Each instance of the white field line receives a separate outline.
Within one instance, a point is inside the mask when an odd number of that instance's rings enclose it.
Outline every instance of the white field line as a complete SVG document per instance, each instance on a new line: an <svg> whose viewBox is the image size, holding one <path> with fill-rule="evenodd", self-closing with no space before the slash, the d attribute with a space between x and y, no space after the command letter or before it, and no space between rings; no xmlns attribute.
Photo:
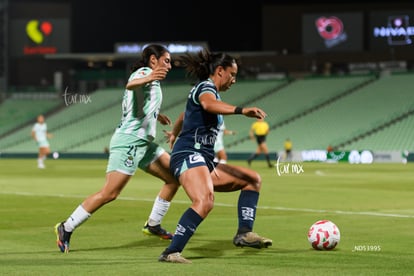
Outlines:
<svg viewBox="0 0 414 276"><path fill-rule="evenodd" d="M258 206L257 209L263 209L283 211L301 212L316 213L326 213L346 215L357 215L374 216L383 217L406 218L414 218L414 215L399 214L391 213L386 213L362 211L360 212L352 211L330 210L325 210L305 208L293 208L277 206ZM29 196L47 196L51 197L74 198L80 198L84 199L85 196L68 195L60 194L37 194L25 192L0 192L0 194L18 195ZM138 201L154 202L155 197L151 199L146 198L124 197L121 196L117 198L117 200ZM233 208L238 207L234 204L230 204L215 202L214 205L224 207L231 207ZM190 204L190 201L176 200L172 200L173 204Z"/></svg>

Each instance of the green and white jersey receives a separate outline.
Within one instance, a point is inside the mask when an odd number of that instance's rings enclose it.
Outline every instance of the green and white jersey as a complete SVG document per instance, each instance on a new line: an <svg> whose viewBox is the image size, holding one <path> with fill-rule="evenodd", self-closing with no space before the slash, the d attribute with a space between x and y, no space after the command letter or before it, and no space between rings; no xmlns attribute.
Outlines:
<svg viewBox="0 0 414 276"><path fill-rule="evenodd" d="M45 123L39 124L41 123L35 123L32 129L32 130L35 134L36 141L40 142L48 140L47 139L47 124Z"/></svg>
<svg viewBox="0 0 414 276"><path fill-rule="evenodd" d="M156 129L157 119L162 101L162 91L159 80L148 83L142 87L132 90L125 89L122 104L122 116L121 121L115 133L120 133L134 135L140 138L145 139L150 141L154 140L156 133ZM129 81L149 75L152 71L152 69L148 67L143 67L130 74Z"/></svg>

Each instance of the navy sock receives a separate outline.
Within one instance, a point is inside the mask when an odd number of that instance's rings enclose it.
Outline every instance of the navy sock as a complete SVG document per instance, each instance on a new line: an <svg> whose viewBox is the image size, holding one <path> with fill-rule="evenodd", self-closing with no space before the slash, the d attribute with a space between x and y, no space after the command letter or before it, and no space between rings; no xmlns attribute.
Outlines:
<svg viewBox="0 0 414 276"><path fill-rule="evenodd" d="M164 254L168 254L176 252L182 252L187 243L191 237L194 233L199 224L203 221L203 218L191 208L188 208L184 213L180 219L177 226L175 233L170 245L164 252Z"/></svg>
<svg viewBox="0 0 414 276"><path fill-rule="evenodd" d="M238 203L238 219L239 221L238 234L241 234L252 231L255 219L256 213L256 209L259 196L259 192L249 190L245 190L240 192Z"/></svg>
<svg viewBox="0 0 414 276"><path fill-rule="evenodd" d="M255 153L251 154L252 155L248 158L248 162L249 160L250 162L255 159L258 155Z"/></svg>

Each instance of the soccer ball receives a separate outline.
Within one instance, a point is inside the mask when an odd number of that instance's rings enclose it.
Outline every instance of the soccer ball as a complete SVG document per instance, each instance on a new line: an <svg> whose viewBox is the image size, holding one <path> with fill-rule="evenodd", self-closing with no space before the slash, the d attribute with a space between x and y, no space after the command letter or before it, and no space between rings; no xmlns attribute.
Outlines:
<svg viewBox="0 0 414 276"><path fill-rule="evenodd" d="M309 229L308 234L308 240L312 247L317 250L331 250L335 248L338 244L340 240L340 230L332 221L328 220L319 220L312 225Z"/></svg>

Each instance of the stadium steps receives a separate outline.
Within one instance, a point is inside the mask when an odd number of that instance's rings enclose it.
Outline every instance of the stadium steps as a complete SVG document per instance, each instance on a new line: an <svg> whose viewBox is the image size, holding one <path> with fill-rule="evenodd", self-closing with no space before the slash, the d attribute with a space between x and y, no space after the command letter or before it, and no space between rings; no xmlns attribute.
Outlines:
<svg viewBox="0 0 414 276"><path fill-rule="evenodd" d="M408 103L412 102L401 92L395 94L396 100L392 101L386 91L393 91L394 87L409 92L412 86L412 73L409 77L383 78L378 80L370 76L349 77L350 81L346 81L346 77L315 80L310 79L266 81L238 81L229 92L221 93L223 101L242 106L265 106L264 110L269 114L268 120L272 128L268 141L269 150L275 149L275 142L279 140L282 149L284 138L290 137L294 143L294 150L320 148L325 149L328 144L339 145L363 134L369 133L356 141L347 143L345 147L358 147L367 143L374 149L389 146L397 147L403 143L413 146L413 135L412 126L414 122L413 115L407 115L405 119L397 120L398 117L409 111ZM71 152L101 152L107 147L120 116L121 91L117 89L101 97L95 99L99 94L92 94L93 105L76 105L65 107L61 111L46 118L50 132L56 135L51 142L52 150ZM248 133L252 120L238 116L225 116L226 125L229 129L237 131L238 135L225 137L225 144L229 152L250 152L254 147L252 142L248 140ZM164 92L164 100L161 112L167 114L173 121L184 108L188 93L191 88L188 84L182 85L165 84L163 88ZM12 152L35 152L36 148L30 136L31 124L0 140L0 152L4 149L5 141L9 143L23 137L25 141L12 147ZM168 149L162 134L163 129L171 130L171 126L158 126L157 142L166 149ZM386 111L368 116L363 111L377 105ZM348 106L353 106L355 100L359 108L349 112ZM353 120L354 116L367 120L363 124ZM370 102L370 105L358 105L362 101ZM370 132L382 125L385 127L375 132ZM103 124L102 120L113 120L107 124ZM340 108L342 116L335 113ZM383 94L388 97L381 100ZM387 121L394 122L388 126ZM393 137L391 144L389 137ZM87 120L88 116L94 118ZM337 115L340 120L336 120Z"/></svg>
<svg viewBox="0 0 414 276"><path fill-rule="evenodd" d="M283 139L289 137L293 142L295 150L326 149L328 145L337 145L353 137L357 136L390 120L413 108L412 95L413 73L409 74L400 74L387 77L381 77L371 84L361 88L357 93L352 93L338 101L336 101L289 124L284 125L269 134L269 145L280 140L279 145L279 149L283 148ZM397 134L387 131L385 135L376 134L375 137L384 139L383 144L392 141L400 140ZM382 150L386 148L376 146L380 143L374 143L368 149L375 150ZM402 145L394 144L393 150L401 149ZM348 146L342 150L352 150L351 146ZM408 128L413 132L412 126ZM282 139L279 137L283 135Z"/></svg>
<svg viewBox="0 0 414 276"><path fill-rule="evenodd" d="M348 149L355 149L362 150L367 149L369 150L376 149L374 150L389 151L399 150L404 151L409 150L411 151L414 147L414 131L411 129L414 124L414 116L411 115L402 120L391 125L372 135L367 136L359 140L354 142L347 146Z"/></svg>
<svg viewBox="0 0 414 276"><path fill-rule="evenodd" d="M0 139L1 139L9 135L23 127L29 124L33 124L36 120L36 117L40 114L48 114L61 107L63 103L58 99L45 99L41 98L25 99L8 98L0 104Z"/></svg>
<svg viewBox="0 0 414 276"><path fill-rule="evenodd" d="M384 77L380 79L379 87L375 88L377 94L373 101L372 106L378 105L374 100L387 103L383 110L389 110L390 115L386 119L377 118L380 116L375 116L372 127L364 130L347 139L337 143L337 147L356 149L364 149L391 150L399 149L404 150L414 148L414 132L412 127L414 124L414 106L411 94L414 81L414 76L412 72L410 73L395 73L388 77Z"/></svg>
<svg viewBox="0 0 414 276"><path fill-rule="evenodd" d="M57 115L47 118L49 132L53 133L55 137L51 141L51 147L55 150L61 152L102 152L108 145L114 130L119 121L121 114L122 89L108 89L104 90L97 90L95 93L91 94L92 102L85 105L79 104L75 104L68 106ZM163 113L177 108L181 103L185 103L190 87L188 84L168 84L163 87L164 92L163 94L164 100L168 103L163 109ZM17 152L33 150L33 142L30 137L25 137L17 141L14 139L4 146L9 151ZM175 120L173 115L170 119ZM31 130L25 130L26 133ZM180 112L183 109L179 108Z"/></svg>
<svg viewBox="0 0 414 276"><path fill-rule="evenodd" d="M92 103L82 104L79 103L60 107L60 111L49 115L46 118L46 122L48 126L48 131L63 140L66 140L66 135L60 135L60 133L64 133L66 129L78 124L87 118L96 114L102 114L103 118L105 117L105 111L115 106L119 109L120 103L119 90L114 91L114 89L107 89L105 90L98 90L90 95ZM20 151L28 150L33 151L33 141L30 135L32 126L32 124L23 127L11 134L4 137L0 140L0 150L4 152L13 151L22 152ZM82 128L77 128L77 132L82 132ZM120 115L120 110L118 113L118 118Z"/></svg>
<svg viewBox="0 0 414 276"><path fill-rule="evenodd" d="M345 91L337 90L338 82L342 81L345 79L339 78L321 79L317 82L324 81L323 87L328 81L332 81L331 86L326 85L324 94L320 94L319 99L311 99L320 89L321 84L317 85L310 79L298 80L295 82L301 82L301 89L294 88L302 94L295 95L290 93L283 101L288 102L287 107L290 104L300 105L295 97L299 96L302 102L311 102L308 106L306 103L295 112L289 113L290 110L284 110L288 115L280 120L272 120L272 116L268 116L267 120L270 126L270 130L272 131L285 125L290 124L299 119L317 111L324 107L342 99L343 98L359 90L363 87L370 85L372 82L376 81L376 77L372 75L365 77L357 77L355 81L351 81L345 80L345 83L349 83L349 89L347 85ZM233 141L225 143L226 148L230 148L239 147L250 140L248 133L251 125L246 125L248 129L244 130L245 135ZM269 99L264 99L269 103ZM273 99L274 101L278 101L278 99ZM304 92L305 88L308 92ZM274 108L270 111L275 111ZM351 80L351 78L345 77ZM301 92L298 90L304 90Z"/></svg>
<svg viewBox="0 0 414 276"><path fill-rule="evenodd" d="M414 120L414 107L408 111L401 114L371 129L367 130L360 134L350 138L339 144L333 146L334 149L342 149L347 147L351 148L364 149L369 149L372 147L379 148L385 150L390 150L395 149L392 144L396 139L386 139L389 137L388 132L383 139L378 139L378 137L382 137L382 133L390 130L391 129L393 133L398 134L394 137L399 140L397 144L400 145L405 145L407 149L413 148L414 144L414 135L409 133L405 133L404 129L409 129L412 127ZM359 143L357 142L372 138L369 143ZM392 146L387 148L387 144Z"/></svg>

